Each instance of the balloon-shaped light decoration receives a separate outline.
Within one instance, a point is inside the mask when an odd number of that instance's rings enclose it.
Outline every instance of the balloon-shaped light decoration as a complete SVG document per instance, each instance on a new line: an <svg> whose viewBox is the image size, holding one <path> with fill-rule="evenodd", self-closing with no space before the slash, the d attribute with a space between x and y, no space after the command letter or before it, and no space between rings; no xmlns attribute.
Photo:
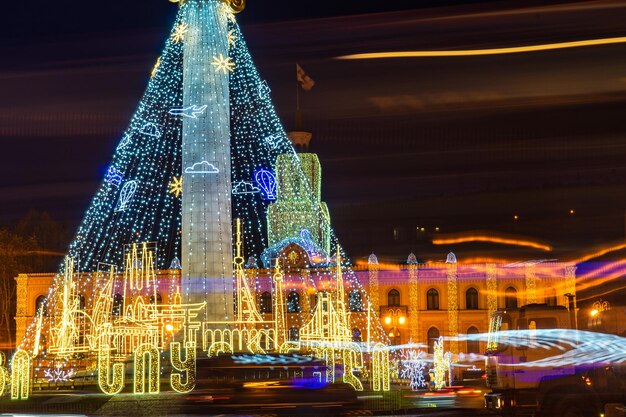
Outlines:
<svg viewBox="0 0 626 417"><path fill-rule="evenodd" d="M117 211L122 211L126 209L130 203L136 191L138 186L137 181L133 180L125 183L120 193L119 198L119 202L118 206Z"/></svg>
<svg viewBox="0 0 626 417"><path fill-rule="evenodd" d="M270 170L262 168L255 172L255 180L259 187L263 191L263 195L266 200L276 200L276 179L274 173Z"/></svg>

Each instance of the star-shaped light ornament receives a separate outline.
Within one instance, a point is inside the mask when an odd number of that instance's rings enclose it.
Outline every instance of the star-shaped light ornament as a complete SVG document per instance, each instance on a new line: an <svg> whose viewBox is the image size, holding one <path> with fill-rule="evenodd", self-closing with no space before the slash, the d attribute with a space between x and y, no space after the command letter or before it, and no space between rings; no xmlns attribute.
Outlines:
<svg viewBox="0 0 626 417"><path fill-rule="evenodd" d="M230 6L228 1L222 3L221 8L222 11L226 17L231 23L235 24L236 22L235 16L233 10Z"/></svg>
<svg viewBox="0 0 626 417"><path fill-rule="evenodd" d="M175 27L174 31L172 35L172 41L175 45L176 44L184 40L186 34L188 30L188 24L184 23L181 23Z"/></svg>
<svg viewBox="0 0 626 417"><path fill-rule="evenodd" d="M217 55L219 56L214 56L213 59L212 65L216 67L218 71L221 70L225 75L229 72L233 72L235 64L230 57L225 57L221 54Z"/></svg>
<svg viewBox="0 0 626 417"><path fill-rule="evenodd" d="M182 176L178 176L180 177L174 177L172 181L169 184L169 188L170 188L169 192L175 196L177 198L178 198L182 195L183 187L183 180Z"/></svg>
<svg viewBox="0 0 626 417"><path fill-rule="evenodd" d="M233 47L236 46L236 42L238 38L234 33L234 30L229 30L227 37L229 47Z"/></svg>

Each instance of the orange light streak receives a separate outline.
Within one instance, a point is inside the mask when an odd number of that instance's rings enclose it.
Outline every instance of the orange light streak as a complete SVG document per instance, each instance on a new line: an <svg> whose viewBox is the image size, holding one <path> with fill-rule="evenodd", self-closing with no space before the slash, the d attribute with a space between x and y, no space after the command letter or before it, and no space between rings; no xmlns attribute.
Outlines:
<svg viewBox="0 0 626 417"><path fill-rule="evenodd" d="M402 51L392 52L380 52L356 54L347 55L336 57L336 59L347 60L379 59L400 58L433 57L485 56L486 55L495 55L536 52L542 51L594 46L626 43L626 37L615 37L613 38L605 38L575 41L543 44L511 47L462 50Z"/></svg>
<svg viewBox="0 0 626 417"><path fill-rule="evenodd" d="M573 262L578 263L584 262L594 258L602 256L607 253L619 250L626 248L626 243L621 243L616 245L605 247L594 252L583 256L580 258L573 261Z"/></svg>
<svg viewBox="0 0 626 417"><path fill-rule="evenodd" d="M474 242L485 242L502 244L520 246L529 247L546 251L551 251L553 247L539 243L527 240L522 240L482 235L468 235L470 236L442 238L435 239L431 242L436 245L444 245Z"/></svg>

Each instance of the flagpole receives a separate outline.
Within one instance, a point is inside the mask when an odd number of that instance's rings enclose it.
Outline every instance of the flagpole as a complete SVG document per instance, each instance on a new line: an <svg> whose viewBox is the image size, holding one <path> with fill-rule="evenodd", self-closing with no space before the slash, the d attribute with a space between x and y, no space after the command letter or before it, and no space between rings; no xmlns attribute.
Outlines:
<svg viewBox="0 0 626 417"><path fill-rule="evenodd" d="M300 130L302 121L301 119L300 104L300 84L298 78L298 65L296 62L296 104L295 125L295 130Z"/></svg>
<svg viewBox="0 0 626 417"><path fill-rule="evenodd" d="M296 109L299 113L300 109L300 95L299 90L300 92L300 87L298 79L298 75L297 64L296 65Z"/></svg>

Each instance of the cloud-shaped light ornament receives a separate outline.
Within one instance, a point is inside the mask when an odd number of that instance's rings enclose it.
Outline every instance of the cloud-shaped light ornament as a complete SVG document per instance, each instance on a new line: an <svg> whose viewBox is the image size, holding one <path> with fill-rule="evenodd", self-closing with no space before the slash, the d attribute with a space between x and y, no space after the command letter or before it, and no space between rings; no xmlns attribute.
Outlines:
<svg viewBox="0 0 626 417"><path fill-rule="evenodd" d="M190 167L185 168L185 174L214 174L219 173L219 169L213 164L206 161L201 161L194 164Z"/></svg>

